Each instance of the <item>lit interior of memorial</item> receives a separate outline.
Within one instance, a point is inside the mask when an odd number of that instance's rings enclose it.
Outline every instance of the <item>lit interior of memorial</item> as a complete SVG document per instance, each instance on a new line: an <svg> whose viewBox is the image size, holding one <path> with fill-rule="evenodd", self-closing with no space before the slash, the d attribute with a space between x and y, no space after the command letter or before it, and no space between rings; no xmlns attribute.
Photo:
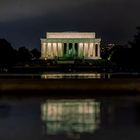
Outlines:
<svg viewBox="0 0 140 140"><path fill-rule="evenodd" d="M46 34L46 38L42 39L41 40L41 59L47 60L48 59L57 59L61 58L66 59L101 59L100 54L100 45L101 39L95 37L95 33L75 32L56 32L58 33L52 32L47 32Z"/></svg>

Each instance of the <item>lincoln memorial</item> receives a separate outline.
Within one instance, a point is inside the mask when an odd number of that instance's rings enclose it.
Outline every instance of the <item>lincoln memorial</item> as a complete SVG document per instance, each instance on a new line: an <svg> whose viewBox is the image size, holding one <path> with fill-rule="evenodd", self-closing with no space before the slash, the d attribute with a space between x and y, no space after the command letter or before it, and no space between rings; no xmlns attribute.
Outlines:
<svg viewBox="0 0 140 140"><path fill-rule="evenodd" d="M46 34L46 38L41 39L41 59L47 60L48 59L101 59L100 54L100 45L101 39L96 37L94 32L47 32Z"/></svg>

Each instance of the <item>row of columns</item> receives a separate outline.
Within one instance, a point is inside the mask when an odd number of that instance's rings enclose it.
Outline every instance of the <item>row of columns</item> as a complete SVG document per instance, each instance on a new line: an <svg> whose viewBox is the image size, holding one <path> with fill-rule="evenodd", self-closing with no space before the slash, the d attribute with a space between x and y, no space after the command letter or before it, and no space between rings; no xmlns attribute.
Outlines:
<svg viewBox="0 0 140 140"><path fill-rule="evenodd" d="M59 57L63 57L63 54L62 43L42 43L41 48L41 57L44 58L52 58Z"/></svg>
<svg viewBox="0 0 140 140"><path fill-rule="evenodd" d="M98 43L99 44L91 43L77 43L77 57L90 58L96 59L100 58L100 44ZM43 42L41 46L41 57L44 58L50 58L52 59L56 57L64 57L64 43L45 43ZM66 52L65 56L69 56L70 52L68 51L72 51L72 55L74 55L76 52L75 47L75 43L71 43L71 49L69 48L70 43L66 43Z"/></svg>
<svg viewBox="0 0 140 140"><path fill-rule="evenodd" d="M100 44L88 43L79 43L79 47L78 56L80 57L84 56L83 57L89 58L87 57L92 58L98 58L96 57L100 58Z"/></svg>

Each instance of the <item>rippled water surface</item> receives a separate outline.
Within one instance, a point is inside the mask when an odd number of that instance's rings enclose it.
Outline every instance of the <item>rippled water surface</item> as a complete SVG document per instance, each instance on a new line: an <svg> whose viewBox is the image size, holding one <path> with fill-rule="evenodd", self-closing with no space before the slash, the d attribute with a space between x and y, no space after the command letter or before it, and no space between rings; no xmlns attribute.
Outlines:
<svg viewBox="0 0 140 140"><path fill-rule="evenodd" d="M46 80L51 79L112 79L121 78L119 79L126 78L134 78L132 79L140 78L140 73L105 73L89 72L65 72L67 73L61 72L45 72L41 74L30 74L32 73L28 74L24 73L20 74L16 73L10 73L0 74L0 79L48 79Z"/></svg>
<svg viewBox="0 0 140 140"><path fill-rule="evenodd" d="M128 96L118 97L96 97L91 99L87 98L75 98L77 99L71 98L60 98L50 99L46 97L32 97L28 98L6 97L2 97L0 100L0 140L56 140L75 139L79 139L86 140L84 139L105 140L119 140L127 140L140 139L140 97Z"/></svg>

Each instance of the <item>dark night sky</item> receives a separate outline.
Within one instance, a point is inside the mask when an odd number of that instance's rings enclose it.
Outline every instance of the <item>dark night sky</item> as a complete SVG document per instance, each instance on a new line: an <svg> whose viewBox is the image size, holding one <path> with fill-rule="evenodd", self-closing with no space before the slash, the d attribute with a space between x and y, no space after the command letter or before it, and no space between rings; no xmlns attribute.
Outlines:
<svg viewBox="0 0 140 140"><path fill-rule="evenodd" d="M13 47L18 47L25 46L29 48L40 48L40 38L45 37L45 33L48 31L95 31L98 37L101 37L103 42L110 43L127 43L127 41L133 38L133 36L136 32L136 26L140 26L140 0L0 0L0 38L6 38L10 42L11 42Z"/></svg>

